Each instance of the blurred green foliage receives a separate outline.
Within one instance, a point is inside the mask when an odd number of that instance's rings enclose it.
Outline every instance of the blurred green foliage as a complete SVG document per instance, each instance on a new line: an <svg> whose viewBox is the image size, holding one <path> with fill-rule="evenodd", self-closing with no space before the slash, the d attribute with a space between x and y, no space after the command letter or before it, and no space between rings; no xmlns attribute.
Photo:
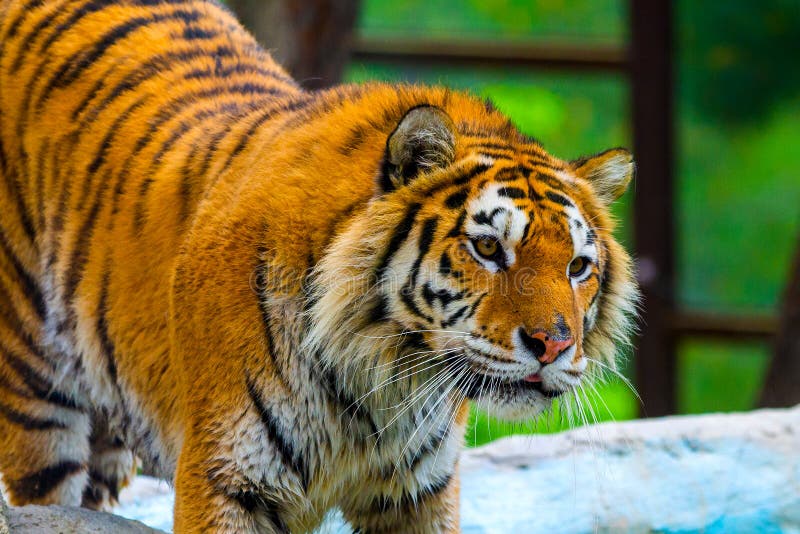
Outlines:
<svg viewBox="0 0 800 534"><path fill-rule="evenodd" d="M779 300L800 221L800 151L793 149L800 140L800 77L795 50L800 42L800 4L795 0L696 2L681 0L675 6L676 117L677 153L676 200L678 298L687 307L723 310L773 310ZM443 84L491 98L524 132L539 139L549 151L565 159L619 145L630 145L627 80L622 76L579 73L553 73L503 69L466 69L398 68L389 64L352 65L347 77L355 82L373 79ZM364 0L359 31L372 37L389 36L553 41L627 43L626 3L621 0ZM761 344L722 343L694 340L680 345L679 376L680 410L687 413L751 409L763 377L769 349ZM559 411L542 421L525 426L504 424L476 411L469 439L473 445L518 431L550 432L566 427ZM603 400L617 420L636 416L636 400L631 391L619 381L599 386ZM596 399L586 402L600 419L610 419L609 410ZM630 213L627 197L615 211L625 221ZM627 243L630 229L623 224L619 236Z"/></svg>
<svg viewBox="0 0 800 534"><path fill-rule="evenodd" d="M735 123L760 121L785 99L795 98L800 88L800 69L796 69L796 56L800 41L800 3L796 0L772 0L757 2L750 0L731 0L708 2L681 0L677 5L677 30L680 48L679 74L681 82L678 87L698 113L726 123Z"/></svg>
<svg viewBox="0 0 800 534"><path fill-rule="evenodd" d="M622 5L618 0L467 0L363 0L360 21L360 30L363 34L372 36L401 35L405 36L489 38L501 36L505 39L528 39L533 36L550 40L570 40L620 42L626 34Z"/></svg>

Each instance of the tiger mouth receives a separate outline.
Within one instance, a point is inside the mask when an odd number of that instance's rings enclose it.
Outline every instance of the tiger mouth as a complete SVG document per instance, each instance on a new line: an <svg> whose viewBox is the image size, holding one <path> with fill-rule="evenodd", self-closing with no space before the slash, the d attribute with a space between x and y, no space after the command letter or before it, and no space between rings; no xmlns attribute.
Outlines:
<svg viewBox="0 0 800 534"><path fill-rule="evenodd" d="M534 391L549 399L557 398L564 394L565 390L546 389L543 380L530 381L528 377L522 379L506 377L484 373L475 368L475 363L466 358L462 363L462 368L466 369L468 379L464 390L467 397L472 400L476 400L482 395L491 390L495 390L504 395L513 396Z"/></svg>

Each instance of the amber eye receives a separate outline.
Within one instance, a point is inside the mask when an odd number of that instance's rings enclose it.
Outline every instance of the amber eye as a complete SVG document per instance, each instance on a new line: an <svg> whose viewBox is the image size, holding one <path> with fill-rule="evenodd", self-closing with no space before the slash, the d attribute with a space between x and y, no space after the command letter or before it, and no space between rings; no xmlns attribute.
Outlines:
<svg viewBox="0 0 800 534"><path fill-rule="evenodd" d="M577 278L584 274L589 267L590 263L589 259L585 257L577 257L570 263L569 268L569 275L573 278Z"/></svg>
<svg viewBox="0 0 800 534"><path fill-rule="evenodd" d="M495 239L487 237L484 237L473 240L474 247L478 254L487 259L495 259L500 249L499 242Z"/></svg>

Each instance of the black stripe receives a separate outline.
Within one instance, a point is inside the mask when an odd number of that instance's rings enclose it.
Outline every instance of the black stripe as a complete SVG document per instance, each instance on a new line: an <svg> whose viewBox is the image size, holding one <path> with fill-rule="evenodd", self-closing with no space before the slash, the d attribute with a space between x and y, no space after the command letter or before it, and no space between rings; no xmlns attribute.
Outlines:
<svg viewBox="0 0 800 534"><path fill-rule="evenodd" d="M407 284L400 292L401 301L411 313L429 323L434 321L433 317L426 314L421 310L414 299L414 295L413 288Z"/></svg>
<svg viewBox="0 0 800 534"><path fill-rule="evenodd" d="M274 528L274 532L284 534L290 532L289 528L280 516L280 507L277 501L264 496L267 491L262 492L246 489L233 492L223 490L226 496L234 501L243 509L249 513L260 511L264 513Z"/></svg>
<svg viewBox="0 0 800 534"><path fill-rule="evenodd" d="M290 129L307 124L338 106L344 101L348 100L355 101L366 91L365 87L357 85L350 86L338 86L324 93L324 97L318 97L313 99L313 106L306 107L303 113L298 113L281 125ZM384 125L393 114L393 108L387 108L384 112L382 118L378 121L380 125L377 129L382 130Z"/></svg>
<svg viewBox="0 0 800 534"><path fill-rule="evenodd" d="M425 220L421 230L418 245L418 254L412 267L409 274L408 283L412 288L416 287L417 278L421 264L428 252L433 241L438 225L438 216L434 216Z"/></svg>
<svg viewBox="0 0 800 534"><path fill-rule="evenodd" d="M563 191L565 186L565 185L560 179L555 176L540 171L536 173L535 180L539 181L558 191Z"/></svg>
<svg viewBox="0 0 800 534"><path fill-rule="evenodd" d="M256 268L255 291L259 309L261 316L264 335L267 341L267 356L269 357L276 374L286 391L291 391L290 385L285 376L283 367L277 354L278 347L274 338L269 311L265 302L262 296L270 289L267 284L268 265L262 264Z"/></svg>
<svg viewBox="0 0 800 534"><path fill-rule="evenodd" d="M109 490L109 496L113 502L117 501L119 496L120 482L116 477L111 476L107 476L103 473L94 469L90 469L89 474L90 480L89 485L92 486L103 485Z"/></svg>
<svg viewBox="0 0 800 534"><path fill-rule="evenodd" d="M41 32L46 28L50 26L56 17L64 12L66 6L62 5L57 7L48 15L39 19L32 29L26 34L21 42L17 46L17 53L10 70L11 75L16 74L23 64L27 53L31 50L33 41L37 38L41 36ZM64 3L69 3L68 1Z"/></svg>
<svg viewBox="0 0 800 534"><path fill-rule="evenodd" d="M437 453L441 445L448 436L451 428L447 426L439 432L430 434L429 439L420 445L415 454L408 463L408 468L413 472L423 460L430 455Z"/></svg>
<svg viewBox="0 0 800 534"><path fill-rule="evenodd" d="M343 142L339 145L338 149L341 154L347 156L351 155L353 151L354 151L361 146L367 133L367 126L362 124L354 127L348 134Z"/></svg>
<svg viewBox="0 0 800 534"><path fill-rule="evenodd" d="M594 244L597 238L597 236L596 232L593 228L589 227L587 231L586 238L586 244L589 245Z"/></svg>
<svg viewBox="0 0 800 534"><path fill-rule="evenodd" d="M445 180L434 185L422 193L425 197L429 197L445 188L454 186L465 185L477 176L485 172L493 166L480 163L465 172L457 174L449 181Z"/></svg>
<svg viewBox="0 0 800 534"><path fill-rule="evenodd" d="M448 251L444 251L441 256L440 259L439 271L442 275L447 276L451 275L452 269L452 262L450 257Z"/></svg>
<svg viewBox="0 0 800 534"><path fill-rule="evenodd" d="M20 317L13 309L13 304L10 306L0 306L0 318L4 319L10 331L6 334L7 338L13 335L25 348L29 353L37 358L44 364L53 367L52 363L45 358L41 348L38 343L31 334L31 325L22 321ZM13 303L12 298L6 287L0 283L0 302ZM0 343L2 343L2 338L0 338Z"/></svg>
<svg viewBox="0 0 800 534"><path fill-rule="evenodd" d="M520 172L520 165L515 167L507 167L500 169L495 175L493 180L501 182L515 181L521 179Z"/></svg>
<svg viewBox="0 0 800 534"><path fill-rule="evenodd" d="M304 463L303 457L295 451L293 444L284 437L280 422L268 409L264 403L260 393L248 373L245 378L248 394L254 406L267 433L267 437L271 442L280 456L283 464L294 472L298 477L304 490L307 490L309 475L308 470Z"/></svg>
<svg viewBox="0 0 800 534"><path fill-rule="evenodd" d="M181 170L181 179L179 188L180 204L180 208L178 211L178 219L180 223L184 223L189 218L191 203L194 193L195 177L192 172L192 166L200 149L200 144L195 142L187 155Z"/></svg>
<svg viewBox="0 0 800 534"><path fill-rule="evenodd" d="M465 320L471 318L476 312L477 308L482 300L486 297L487 293L483 293L474 301L470 307L469 312L464 318Z"/></svg>
<svg viewBox="0 0 800 534"><path fill-rule="evenodd" d="M438 216L433 216L425 220L420 236L419 245L419 255L411 271L418 271L422 261L429 250L436 232L438 225Z"/></svg>
<svg viewBox="0 0 800 534"><path fill-rule="evenodd" d="M103 354L106 359L106 369L110 377L113 384L118 388L117 381L117 369L115 351L115 346L109 335L107 313L108 315L108 295L110 279L110 260L106 260L100 286L100 291L96 313L96 323L95 327L102 350Z"/></svg>
<svg viewBox="0 0 800 534"><path fill-rule="evenodd" d="M509 145L505 144L496 143L488 142L480 142L476 143L470 143L466 144L465 148L470 149L484 149L504 151L508 152L513 154L514 150Z"/></svg>
<svg viewBox="0 0 800 534"><path fill-rule="evenodd" d="M121 126L130 116L135 111L142 106L149 97L149 94L139 98L125 109L121 114L119 114L111 125L107 130L93 159L87 168L87 174L84 179L82 193L77 202L77 209L81 210L88 194L92 183L91 179L105 162L114 137L118 134Z"/></svg>
<svg viewBox="0 0 800 534"><path fill-rule="evenodd" d="M201 167L198 172L201 177L206 175L216 155L220 145L224 139L232 130L232 123L229 123L226 127L212 136ZM270 108L261 114L256 124L251 126L248 130L250 133L241 138L237 144L237 148L240 152L245 146L247 139L258 127L262 123L268 119L275 113L281 111L279 106ZM228 153L228 157L223 167L209 183L212 185L220 175L232 162L237 152ZM298 108L306 103L303 101L296 101ZM273 90L272 94L279 95L284 93L277 90Z"/></svg>
<svg viewBox="0 0 800 534"><path fill-rule="evenodd" d="M455 324L466 312L471 306L463 306L446 319L441 322L441 328L447 328Z"/></svg>
<svg viewBox="0 0 800 534"><path fill-rule="evenodd" d="M462 207L466 201L468 197L468 190L465 188L451 194L446 198L445 203L446 207L450 209L456 209Z"/></svg>
<svg viewBox="0 0 800 534"><path fill-rule="evenodd" d="M53 269L60 253L63 242L61 233L63 229L69 196L71 179L62 179L61 186L56 202L56 208L55 213L51 219L50 253L47 259L47 269ZM54 172L52 183L57 185L62 177L72 177L75 173L74 165L76 161L72 160L69 168L57 165L61 161L69 161L64 153L74 149L79 133L72 131L58 146L53 152Z"/></svg>
<svg viewBox="0 0 800 534"><path fill-rule="evenodd" d="M43 57L48 48L60 37L78 23L84 17L93 13L114 5L113 3L106 0L94 0L84 4L79 8L73 11L69 18L65 21L57 26L45 41L40 45L36 55L38 57Z"/></svg>
<svg viewBox="0 0 800 534"><path fill-rule="evenodd" d="M222 174L227 170L234 160L245 148L250 139L263 124L279 113L285 113L295 111L303 108L314 100L309 95L293 101L281 103L273 107L266 110L260 115L255 120L245 132L239 138L236 144L229 154L224 164L217 173L215 178L212 183Z"/></svg>
<svg viewBox="0 0 800 534"><path fill-rule="evenodd" d="M528 220L524 228L521 240L521 243L524 244L527 242L529 233L534 215L533 211L530 211Z"/></svg>
<svg viewBox="0 0 800 534"><path fill-rule="evenodd" d="M213 69L209 67L205 66L198 67L188 72L181 77L185 80L215 78L219 78L224 80L235 74L256 74L275 79L284 83L284 80L276 76L275 72L257 64L245 63L239 62L246 59L234 54L236 53L230 49L225 47L229 51L228 55L234 55L238 62L223 68L221 65L221 55L213 54L217 66ZM199 53L196 57L200 57ZM198 51L192 50L196 53Z"/></svg>
<svg viewBox="0 0 800 534"><path fill-rule="evenodd" d="M413 495L405 492L397 499L387 496L383 496L379 497L373 501L371 507L374 512L382 514L395 510L401 511L411 509L418 509L426 499L437 496L442 492L447 489L453 479L454 473L451 472L446 474L443 478L427 486L420 487Z"/></svg>
<svg viewBox="0 0 800 534"><path fill-rule="evenodd" d="M387 297L381 294L382 295L377 296L375 301L367 317L369 323L374 323L383 321L387 319L389 315L389 303Z"/></svg>
<svg viewBox="0 0 800 534"><path fill-rule="evenodd" d="M17 32L27 16L32 11L44 5L44 0L30 0L22 6L19 6L18 14L9 25L8 30L0 42L6 43L17 36ZM10 9L10 5L6 7Z"/></svg>
<svg viewBox="0 0 800 534"><path fill-rule="evenodd" d="M20 182L19 177L20 173L13 172L5 176L5 182L7 189L9 203L15 206L21 226L29 242L35 245L36 239L36 234L32 219L20 190ZM27 174L27 154L24 149L20 150L20 161L18 167L23 173Z"/></svg>
<svg viewBox="0 0 800 534"><path fill-rule="evenodd" d="M492 226L492 221L499 213L507 211L506 209L501 207L494 208L489 214L485 211L480 211L472 216L475 223L481 225L487 225Z"/></svg>
<svg viewBox="0 0 800 534"><path fill-rule="evenodd" d="M417 278L422 261L427 254L432 243L438 224L438 216L434 216L427 219L424 224L420 234L418 246L419 250L417 258L411 268L407 282L401 290L401 301L405 304L409 311L429 322L433 322L433 318L422 312L419 308L414 299L414 295L417 284Z"/></svg>
<svg viewBox="0 0 800 534"><path fill-rule="evenodd" d="M113 46L118 42L124 39L130 34L144 27L166 21L175 20L189 21L194 22L201 16L197 10L177 10L166 14L154 14L148 17L137 17L131 18L113 28L95 40L95 44L91 50L83 50L74 54L64 62L47 84L37 100L36 109L40 111L43 103L55 89L66 87L75 81Z"/></svg>
<svg viewBox="0 0 800 534"><path fill-rule="evenodd" d="M514 157L509 154L491 150L483 150L477 154L481 156L488 157L497 160L514 161Z"/></svg>
<svg viewBox="0 0 800 534"><path fill-rule="evenodd" d="M92 107L91 113L82 121L82 125L92 122L104 110L122 94L129 94L140 85L167 70L173 71L183 63L197 59L215 57L219 58L226 57L236 57L236 51L229 47L221 45L211 50L198 50L194 48L190 50L177 52L171 52L151 57L147 62L140 65L127 76L116 84L100 103ZM90 91L87 96L73 112L73 119L77 118L89 104L95 95ZM108 72L117 67L115 64Z"/></svg>
<svg viewBox="0 0 800 534"><path fill-rule="evenodd" d="M412 228L417 215L422 206L420 203L412 203L408 208L403 218L395 228L393 233L381 259L376 268L376 273L379 280L382 278L387 267L392 258L399 248L407 238Z"/></svg>
<svg viewBox="0 0 800 534"><path fill-rule="evenodd" d="M522 153L529 158L529 163L534 165L544 167L553 170L564 170L565 166L564 165L554 161L547 158L544 154L526 150L521 150Z"/></svg>
<svg viewBox="0 0 800 534"><path fill-rule="evenodd" d="M195 26L186 26L183 30L181 37L186 40L209 40L221 36L218 32L214 30L208 30Z"/></svg>
<svg viewBox="0 0 800 534"><path fill-rule="evenodd" d="M19 479L5 481L15 498L28 501L41 499L47 496L52 490L63 482L70 476L84 470L85 466L77 462L69 461L65 461L52 465Z"/></svg>
<svg viewBox="0 0 800 534"><path fill-rule="evenodd" d="M146 177L140 185L137 199L134 206L133 225L135 233L140 233L143 228L145 220L145 209L146 197L150 187L154 180L150 177L155 175L157 167L162 161L163 156L171 150L175 144L190 130L199 126L206 119L225 114L230 114L239 110L239 106L235 103L226 103L214 108L205 108L197 111L188 119L180 123L167 140L163 142L159 149L154 155L148 169L142 173ZM183 194L186 183L184 179L181 183L181 193Z"/></svg>
<svg viewBox="0 0 800 534"><path fill-rule="evenodd" d="M417 492L416 498L414 502L415 504L425 500L427 498L435 496L447 489L452 480L454 473L451 472L446 474L444 478L425 487L420 488Z"/></svg>
<svg viewBox="0 0 800 534"><path fill-rule="evenodd" d="M20 426L26 430L41 430L66 429L67 425L59 421L51 419L43 419L20 412L9 406L4 405L0 400L0 415L6 418L7 420Z"/></svg>
<svg viewBox="0 0 800 534"><path fill-rule="evenodd" d="M522 189L515 187L503 187L497 190L497 194L500 196L516 199L526 198L527 194Z"/></svg>
<svg viewBox="0 0 800 534"><path fill-rule="evenodd" d="M7 238L1 226L0 228L0 249L11 264L16 274L18 280L22 285L24 293L28 296L37 316L44 321L46 315L46 306L44 296L38 284L32 275L27 271L13 251Z"/></svg>
<svg viewBox="0 0 800 534"><path fill-rule="evenodd" d="M88 260L90 243L100 211L103 206L104 195L111 183L111 170L104 174L97 188L92 206L77 234L77 239L74 245L66 273L65 280L64 298L65 302L71 303L78 285L82 279L85 266ZM102 143L100 152L90 167L90 171L84 178L85 184L93 181L93 176L105 159L105 154L114 135L118 133L121 125L128 120L133 112L142 106L149 96L143 96L131 105L114 121Z"/></svg>
<svg viewBox="0 0 800 534"><path fill-rule="evenodd" d="M38 225L40 229L44 228L46 224L45 209L45 195L44 186L46 161L50 148L50 138L43 138L37 158L37 165L34 178L34 189L36 196L36 213L38 216Z"/></svg>
<svg viewBox="0 0 800 534"><path fill-rule="evenodd" d="M290 530L286 523L282 519L279 512L279 505L277 501L273 499L262 497L262 500L264 504L262 510L267 516L269 520L275 528L275 531L282 534L284 533L289 534Z"/></svg>
<svg viewBox="0 0 800 534"><path fill-rule="evenodd" d="M4 360L11 368L15 370L23 382L37 399L68 409L79 409L78 405L74 399L66 394L56 390L48 379L40 375L38 371L23 359L14 354L9 350L2 350Z"/></svg>
<svg viewBox="0 0 800 534"><path fill-rule="evenodd" d="M546 194L547 199L558 204L569 207L574 207L574 205L569 199L564 196L557 193L548 190L545 194Z"/></svg>
<svg viewBox="0 0 800 534"><path fill-rule="evenodd" d="M366 424L369 435L378 437L379 433L379 429L372 416L361 400L355 398L344 390L334 370L326 369L320 375L320 383L331 401L336 405L343 423L347 429L352 429L351 425L354 420L359 424Z"/></svg>
<svg viewBox="0 0 800 534"><path fill-rule="evenodd" d="M463 292L458 292L454 293L447 289L442 289L434 290L428 281L423 286L423 298L431 308L436 300L440 302L443 309L449 304L455 300L458 300L463 297Z"/></svg>
<svg viewBox="0 0 800 534"><path fill-rule="evenodd" d="M208 97L219 96L229 93L228 89L236 89L236 85L232 87L216 87L209 90L203 90L185 94L168 104L165 110L157 114L152 120L148 121L149 126L145 134L138 138L131 153L126 158L121 166L121 170L117 178L111 203L112 207L112 214L116 214L119 200L123 192L126 181L131 172L131 166L136 158L153 139L155 135L159 130L162 124L175 117L185 108L196 102L193 98L198 97ZM235 120L257 109L263 103L260 99L245 104L240 113L230 120ZM228 124L221 132L212 137L211 143L218 142L223 137L230 127ZM206 155L207 162L204 161L204 171L195 174L201 177L210 163L212 149L210 147Z"/></svg>
<svg viewBox="0 0 800 534"><path fill-rule="evenodd" d="M106 86L107 81L110 77L119 67L119 63L115 63L101 75L98 78L90 90L86 92L84 97L79 105L72 112L71 118L73 122L77 122L79 117L89 105ZM95 105L92 109L92 119L82 121L80 128L84 128L95 119L104 108Z"/></svg>
<svg viewBox="0 0 800 534"><path fill-rule="evenodd" d="M462 232L462 228L466 219L467 215L466 209L459 214L459 215L452 229L448 232L447 237L458 237Z"/></svg>

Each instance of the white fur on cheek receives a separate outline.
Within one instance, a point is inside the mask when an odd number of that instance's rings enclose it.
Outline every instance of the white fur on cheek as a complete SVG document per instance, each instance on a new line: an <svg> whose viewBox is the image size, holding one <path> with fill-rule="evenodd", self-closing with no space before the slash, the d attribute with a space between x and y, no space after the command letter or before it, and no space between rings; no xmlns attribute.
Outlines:
<svg viewBox="0 0 800 534"><path fill-rule="evenodd" d="M469 203L467 209L468 216L465 229L467 235L473 237L485 236L497 239L503 247L506 255L506 264L509 266L514 264L516 260L515 248L522 238L529 219L527 213L516 206L512 199L498 194L499 189L503 188L503 184L488 184L479 195ZM480 261L475 252L471 250L472 254Z"/></svg>

